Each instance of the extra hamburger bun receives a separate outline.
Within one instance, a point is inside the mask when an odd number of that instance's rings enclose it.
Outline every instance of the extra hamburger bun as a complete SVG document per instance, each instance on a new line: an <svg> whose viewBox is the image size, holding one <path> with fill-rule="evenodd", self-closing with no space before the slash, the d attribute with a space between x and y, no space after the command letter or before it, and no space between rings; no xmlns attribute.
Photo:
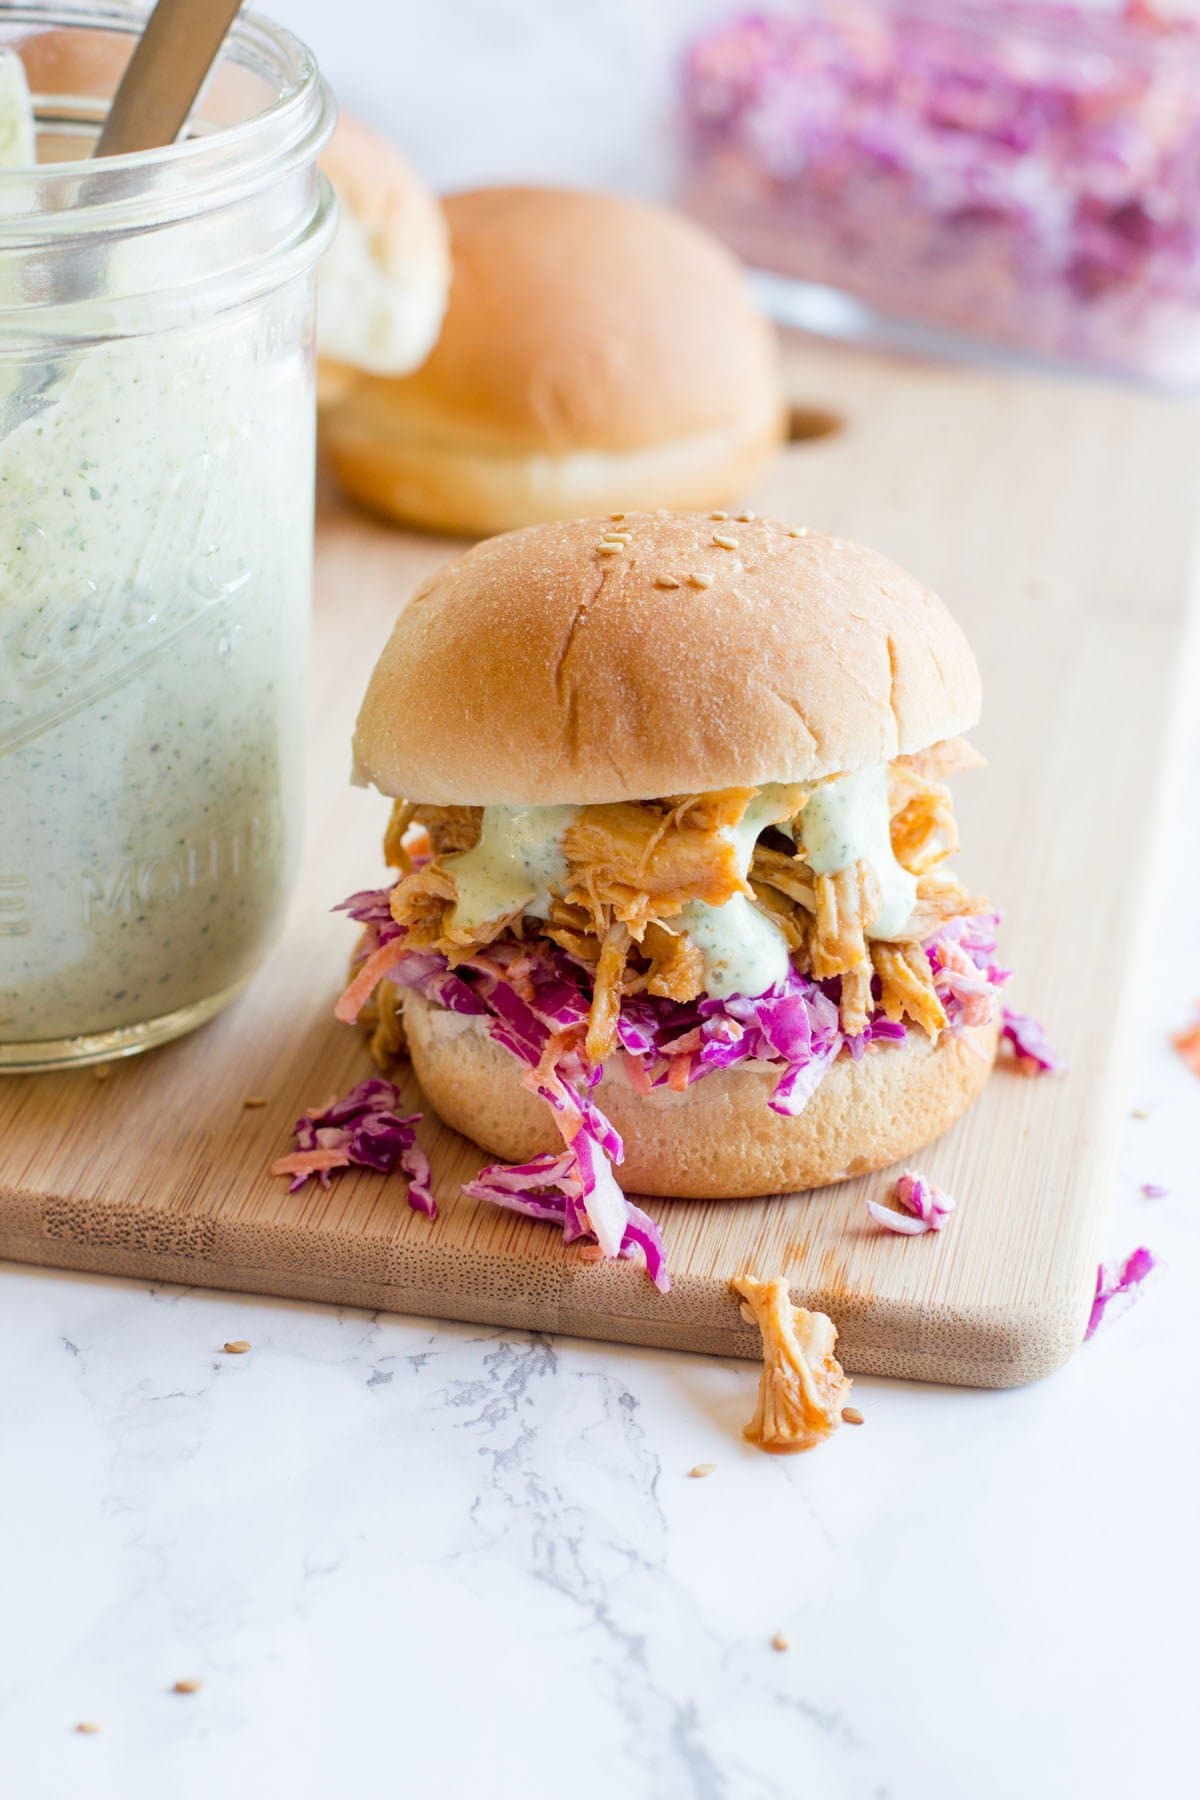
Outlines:
<svg viewBox="0 0 1200 1800"><path fill-rule="evenodd" d="M357 382L326 433L333 464L349 494L377 511L426 528L472 535L620 507L707 507L742 494L782 435L782 409L773 333L751 303L741 269L725 249L695 225L670 211L608 194L533 188L496 188L456 194L445 202L454 266L449 306L439 342L420 371L407 379Z"/></svg>
<svg viewBox="0 0 1200 1800"><path fill-rule="evenodd" d="M406 375L425 359L438 336L451 283L447 231L438 201L390 141L343 113L320 161L342 208L335 238L320 268L318 319L318 395L323 408L345 397L354 384L357 370L392 376Z"/></svg>
<svg viewBox="0 0 1200 1800"><path fill-rule="evenodd" d="M734 1198L804 1190L869 1172L901 1160L946 1131L973 1101L989 1075L996 1053L998 1023L930 1040L912 1031L902 1043L875 1046L857 1063L844 1054L831 1066L802 1112L792 1119L772 1112L767 1104L779 1072L748 1068L713 1071L681 1094L638 1095L614 1063L593 1095L624 1140L625 1158L618 1175L629 1193L688 1198ZM444 1012L411 990L403 994L404 1022L414 1069L424 1093L442 1119L496 1157L517 1162L563 1147L549 1108L521 1084L522 1067L472 1017Z"/></svg>
<svg viewBox="0 0 1200 1800"><path fill-rule="evenodd" d="M434 573L405 606L372 676L353 742L358 774L387 794L436 804L596 803L813 778L881 763L967 730L979 717L978 668L960 628L933 592L873 550L766 519L632 513L619 519L536 526L482 543Z"/></svg>

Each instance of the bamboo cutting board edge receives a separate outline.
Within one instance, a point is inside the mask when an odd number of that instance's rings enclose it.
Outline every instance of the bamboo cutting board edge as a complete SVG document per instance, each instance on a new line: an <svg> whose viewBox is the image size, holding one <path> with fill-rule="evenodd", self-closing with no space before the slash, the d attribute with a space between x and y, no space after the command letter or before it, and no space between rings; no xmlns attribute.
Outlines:
<svg viewBox="0 0 1200 1800"><path fill-rule="evenodd" d="M1061 1085L999 1073L971 1114L919 1161L961 1199L953 1227L935 1239L881 1241L862 1225L861 1180L810 1195L731 1203L652 1202L669 1238L676 1288L660 1297L635 1265L584 1264L544 1229L455 1198L456 1183L484 1158L428 1117L421 1133L441 1178L442 1218L432 1227L405 1207L402 1184L356 1174L289 1200L262 1172L301 1105L365 1072L358 1043L327 1015L348 947L344 923L324 919L323 907L369 878L382 803L343 790L347 720L400 595L456 546L374 527L328 506L319 554L322 592L314 815L342 831L335 867L314 852L282 946L242 1000L189 1041L122 1065L101 1085L85 1073L0 1083L0 1255L39 1264L747 1357L758 1355L757 1331L743 1324L727 1280L741 1269L788 1274L797 1300L832 1312L851 1371L998 1386L1031 1380L1060 1365L1080 1340L1091 1296L1139 988L1134 955L1144 943L1149 882L1123 870L1126 917L1120 1001L1097 998L1096 1017L1114 1039L1101 1056L1076 1027L1078 1072ZM1064 1029L1082 972L1058 976L1020 898L1060 904L1089 839L1068 828L1061 851L1047 838L1046 801L1036 794L1007 641L1030 631L1053 657L1078 657L1058 721L1031 686L1048 761L1078 770L1080 740L1107 735L1128 763L1127 788L1149 779L1161 799L1178 743L1184 687L1179 645L1195 575L1195 489L1200 488L1200 424L1184 409L1120 391L946 369L794 342L788 359L794 396L848 416L847 432L785 454L754 503L873 541L944 588L997 681L1000 738L963 840L1007 899L1031 986L1048 983ZM1113 695L1113 660L1158 691L1138 733L1096 711L1092 687ZM1094 552L1082 541L1113 490L1150 530L1140 557L1099 517ZM306 998L271 990L272 971L298 959L318 973ZM261 1088L271 1068L272 1108L234 1124L240 1094ZM1021 828L1049 860L1044 893L1021 864ZM1134 824L1143 863L1162 835L1162 809ZM1170 495L1157 494L1144 468L1152 452L1177 475ZM179 1100L201 1083L210 1113L184 1125ZM141 1161L139 1183L121 1169L121 1115ZM978 536L981 593L960 593ZM999 477L1017 490L1010 518L998 522ZM1136 579L1145 622L1132 624L1125 589ZM1100 923L1083 919L1081 955L1095 953ZM1045 1191L1005 1195L1010 1170ZM1025 589L1045 560L1048 600ZM336 603L344 588L355 594L352 619ZM1044 493L1053 474L1056 507L1046 516ZM1013 1002L1037 1009L1019 985Z"/></svg>
<svg viewBox="0 0 1200 1800"><path fill-rule="evenodd" d="M752 1360L761 1355L757 1329L744 1324L728 1288L689 1274L676 1277L670 1296L661 1296L631 1270L563 1259L539 1264L521 1256L488 1257L486 1287L473 1289L467 1313L455 1276L437 1251L389 1257L386 1244L351 1258L359 1267L312 1267L311 1232L296 1226L273 1233L272 1260L262 1262L263 1235L240 1221L219 1222L214 1231L191 1231L181 1214L140 1208L134 1231L127 1208L58 1197L37 1203L27 1195L0 1191L0 1207L8 1212L0 1255L30 1265L454 1320ZM1024 1313L1003 1304L966 1314L950 1306L931 1306L918 1313L891 1302L880 1307L870 1296L792 1289L795 1303L834 1309L839 1327L839 1356L850 1373L946 1381L943 1333L971 1339L972 1386L1003 1387L1041 1379L1068 1359L1081 1338L1087 1306L1036 1304Z"/></svg>

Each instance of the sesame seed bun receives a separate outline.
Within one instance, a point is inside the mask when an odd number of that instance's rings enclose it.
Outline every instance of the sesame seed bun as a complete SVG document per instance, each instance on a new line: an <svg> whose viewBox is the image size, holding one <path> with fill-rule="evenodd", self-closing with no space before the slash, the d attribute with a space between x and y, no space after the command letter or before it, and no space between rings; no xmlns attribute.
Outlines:
<svg viewBox="0 0 1200 1800"><path fill-rule="evenodd" d="M802 1112L792 1119L775 1113L767 1105L778 1075L765 1069L714 1070L683 1093L637 1094L615 1063L607 1067L594 1096L625 1142L620 1181L629 1193L686 1198L736 1198L801 1191L883 1168L914 1153L947 1130L977 1097L994 1064L999 1029L995 1023L943 1035L936 1043L912 1031L902 1043L874 1046L858 1063L844 1054L832 1065ZM431 1105L445 1122L493 1155L516 1163L562 1146L547 1106L521 1084L522 1068L473 1017L448 1013L412 991L403 992L404 1023L415 1073Z"/></svg>
<svg viewBox="0 0 1200 1800"><path fill-rule="evenodd" d="M358 383L327 432L332 461L348 493L375 510L427 528L473 535L630 505L703 508L741 494L781 438L782 408L774 336L751 302L741 270L726 250L694 224L662 208L602 193L532 188L493 188L451 195L445 202L454 269L449 306L439 343L419 372L405 380Z"/></svg>
<svg viewBox="0 0 1200 1800"><path fill-rule="evenodd" d="M979 676L964 635L941 601L910 575L869 548L768 520L633 513L621 518L537 526L486 541L433 573L403 609L369 683L353 741L358 774L387 794L438 804L594 803L814 778L883 762L970 729L980 714Z"/></svg>
<svg viewBox="0 0 1200 1800"><path fill-rule="evenodd" d="M320 269L318 321L318 390L323 408L343 399L352 389L358 371L395 376L408 374L427 357L437 337L445 310L450 280L447 228L437 200L390 141L344 113L320 161L342 207L336 235Z"/></svg>

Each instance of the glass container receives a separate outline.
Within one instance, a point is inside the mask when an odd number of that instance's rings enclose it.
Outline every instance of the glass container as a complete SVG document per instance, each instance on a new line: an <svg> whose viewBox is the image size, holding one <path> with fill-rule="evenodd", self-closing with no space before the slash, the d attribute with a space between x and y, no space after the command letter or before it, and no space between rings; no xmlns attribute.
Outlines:
<svg viewBox="0 0 1200 1800"><path fill-rule="evenodd" d="M932 0L806 0L799 4L739 15L698 37L687 52L683 90L688 139L687 202L754 266L821 286L811 297L813 316L854 317L827 304L832 290L867 303L878 319L915 321L1041 355L1112 369L1189 389L1200 383L1200 24L1143 0L1085 6L966 0L952 8Z"/></svg>
<svg viewBox="0 0 1200 1800"><path fill-rule="evenodd" d="M314 488L313 297L315 264L332 231L332 199L315 160L333 124L333 103L307 50L287 33L251 13L238 19L189 138L169 148L97 161L86 160L145 13L130 4L7 4L0 0L0 44L22 56L37 112L39 166L0 169L0 1069L52 1067L123 1055L179 1035L215 1013L248 978L275 937L296 867L301 828Z"/></svg>

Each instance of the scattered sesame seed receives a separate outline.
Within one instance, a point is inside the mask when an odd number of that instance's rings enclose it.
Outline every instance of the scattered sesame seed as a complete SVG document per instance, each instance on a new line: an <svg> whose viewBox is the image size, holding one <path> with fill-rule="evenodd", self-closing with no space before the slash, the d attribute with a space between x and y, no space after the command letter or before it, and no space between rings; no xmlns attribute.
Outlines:
<svg viewBox="0 0 1200 1800"><path fill-rule="evenodd" d="M790 1641L786 1634L781 1631L777 1631L771 1639L771 1647L778 1652L787 1652L790 1648Z"/></svg>
<svg viewBox="0 0 1200 1800"><path fill-rule="evenodd" d="M712 536L712 542L719 547L732 551L737 550L738 546L738 539L730 535L714 532Z"/></svg>
<svg viewBox="0 0 1200 1800"><path fill-rule="evenodd" d="M753 512L747 511L735 515L737 522L746 523L755 521L757 515Z"/></svg>
<svg viewBox="0 0 1200 1800"><path fill-rule="evenodd" d="M687 576L688 583L696 589L706 589L712 587L714 578L709 574L701 572L692 572Z"/></svg>
<svg viewBox="0 0 1200 1800"><path fill-rule="evenodd" d="M808 528L804 527L793 527L788 529L786 535L790 538L802 538L808 536Z"/></svg>
<svg viewBox="0 0 1200 1800"><path fill-rule="evenodd" d="M624 544L608 541L602 541L596 547L597 554L602 555L611 555L620 554L624 548Z"/></svg>
<svg viewBox="0 0 1200 1800"><path fill-rule="evenodd" d="M616 511L609 514L610 521L617 522L623 521L626 517L626 513L622 511Z"/></svg>
<svg viewBox="0 0 1200 1800"><path fill-rule="evenodd" d="M252 1348L250 1341L238 1339L225 1342L222 1347L224 1352L230 1354L244 1354Z"/></svg>
<svg viewBox="0 0 1200 1800"><path fill-rule="evenodd" d="M605 533L602 542L609 543L617 543L627 545L633 541L632 533L627 531L612 531Z"/></svg>
<svg viewBox="0 0 1200 1800"><path fill-rule="evenodd" d="M93 1066L92 1073L94 1079L101 1082L109 1079L111 1074L111 1065L102 1063Z"/></svg>
<svg viewBox="0 0 1200 1800"><path fill-rule="evenodd" d="M841 1416L843 1422L853 1425L860 1425L864 1423L864 1416L858 1408L852 1406L848 1406L842 1409Z"/></svg>
<svg viewBox="0 0 1200 1800"><path fill-rule="evenodd" d="M710 513L710 520L720 522L728 519L728 514L724 511L714 511Z"/></svg>
<svg viewBox="0 0 1200 1800"><path fill-rule="evenodd" d="M244 1097L243 1103L244 1109L260 1109L266 1107L267 1101L266 1096L256 1095Z"/></svg>
<svg viewBox="0 0 1200 1800"><path fill-rule="evenodd" d="M688 1472L689 1478L697 1479L706 1477L713 1473L716 1467L713 1462L695 1464Z"/></svg>
<svg viewBox="0 0 1200 1800"><path fill-rule="evenodd" d="M680 580L670 575L661 575L655 578L655 587L666 590L677 589L681 586Z"/></svg>
<svg viewBox="0 0 1200 1800"><path fill-rule="evenodd" d="M1148 1119L1150 1115L1148 1109L1140 1108L1133 1108L1131 1112L1131 1117L1138 1120L1143 1120Z"/></svg>
<svg viewBox="0 0 1200 1800"><path fill-rule="evenodd" d="M171 1691L176 1694L185 1695L190 1695L200 1691L201 1683L198 1679L189 1677L176 1680L173 1684Z"/></svg>
<svg viewBox="0 0 1200 1800"><path fill-rule="evenodd" d="M88 1735L96 1734L102 1729L98 1722L85 1720L77 1723L74 1728L75 1732L79 1734Z"/></svg>

